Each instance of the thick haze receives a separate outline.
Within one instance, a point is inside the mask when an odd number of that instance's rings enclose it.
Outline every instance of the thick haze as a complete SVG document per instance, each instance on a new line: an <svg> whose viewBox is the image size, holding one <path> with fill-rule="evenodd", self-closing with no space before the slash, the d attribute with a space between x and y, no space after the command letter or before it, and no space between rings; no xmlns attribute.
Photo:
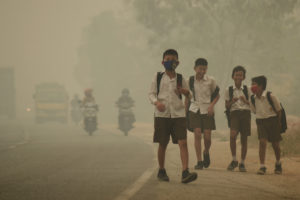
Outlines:
<svg viewBox="0 0 300 200"><path fill-rule="evenodd" d="M17 116L21 117L25 115L25 108L33 106L32 95L34 91L34 85L44 81L56 81L65 85L71 98L74 93L81 93L84 88L93 87L96 99L100 107L100 120L107 122L117 122L117 110L114 104L124 87L128 87L137 104L134 110L138 121L151 121L153 116L153 108L149 103L147 95L149 87L155 73L163 69L160 63L163 51L168 48L178 49L180 64L178 71L184 75L186 79L193 74L193 64L195 59L199 57L207 57L209 64L208 74L214 76L221 87L223 96L225 86L231 84L231 70L235 65L244 65L248 71L246 83L250 83L250 78L256 75L264 74L269 78L268 87L276 94L286 107L289 114L299 115L300 111L297 104L300 100L299 85L299 70L300 60L298 54L300 47L300 5L299 1L277 0L264 0L244 1L230 0L226 1L166 0L159 1L151 0L104 1L88 0L84 1L62 0L44 1L32 0L28 1L0 0L0 7L1 16L0 21L1 26L0 41L0 67L11 66L15 68L16 75L17 109ZM223 117L224 99L222 98L218 104L217 111L219 118Z"/></svg>

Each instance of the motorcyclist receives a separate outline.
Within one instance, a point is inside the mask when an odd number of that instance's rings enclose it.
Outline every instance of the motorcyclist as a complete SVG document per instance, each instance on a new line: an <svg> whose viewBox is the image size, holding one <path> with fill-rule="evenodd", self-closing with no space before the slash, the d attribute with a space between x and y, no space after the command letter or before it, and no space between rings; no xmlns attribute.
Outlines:
<svg viewBox="0 0 300 200"><path fill-rule="evenodd" d="M123 119L124 115L125 116L129 117L129 120L131 128L133 128L132 124L135 122L135 118L133 113L131 109L133 106L134 108L134 100L130 97L130 93L128 89L126 88L125 87L122 91L122 94L117 101L116 104L119 109L119 130L123 124L122 118Z"/></svg>
<svg viewBox="0 0 300 200"><path fill-rule="evenodd" d="M86 88L84 92L85 96L81 104L81 106L83 110L84 120L85 128L88 132L88 128L90 127L87 127L88 121L91 117L93 120L93 125L94 123L96 129L97 125L97 117L96 112L98 112L98 106L95 101L95 99L93 96L93 90L90 88Z"/></svg>

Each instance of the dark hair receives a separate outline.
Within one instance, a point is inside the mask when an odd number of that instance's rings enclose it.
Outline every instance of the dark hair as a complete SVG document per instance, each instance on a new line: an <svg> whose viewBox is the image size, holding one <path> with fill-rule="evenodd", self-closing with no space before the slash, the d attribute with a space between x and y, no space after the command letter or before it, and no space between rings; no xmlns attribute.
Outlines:
<svg viewBox="0 0 300 200"><path fill-rule="evenodd" d="M257 85L262 86L263 90L265 90L267 85L267 78L264 76L256 76L258 77L253 77L252 80L252 82L256 83Z"/></svg>
<svg viewBox="0 0 300 200"><path fill-rule="evenodd" d="M195 67L200 65L205 66L209 65L208 64L207 60L203 58L198 58L195 62Z"/></svg>
<svg viewBox="0 0 300 200"><path fill-rule="evenodd" d="M244 79L246 76L246 71L244 67L242 66L238 66L234 67L234 68L232 72L232 79L233 77L235 72L237 72L242 71L244 75Z"/></svg>
<svg viewBox="0 0 300 200"><path fill-rule="evenodd" d="M166 50L163 54L163 59L164 59L166 55L173 55L177 57L178 59L178 54L176 50L172 49L170 49Z"/></svg>

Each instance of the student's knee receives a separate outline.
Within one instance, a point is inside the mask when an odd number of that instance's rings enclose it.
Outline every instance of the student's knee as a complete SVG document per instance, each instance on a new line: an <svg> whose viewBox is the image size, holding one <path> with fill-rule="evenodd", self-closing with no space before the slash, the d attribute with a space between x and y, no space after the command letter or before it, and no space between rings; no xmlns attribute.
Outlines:
<svg viewBox="0 0 300 200"><path fill-rule="evenodd" d="M209 130L205 130L204 133L204 139L207 141L211 141L211 131Z"/></svg>
<svg viewBox="0 0 300 200"><path fill-rule="evenodd" d="M267 140L265 139L261 139L259 140L259 144L261 147L265 147L267 144Z"/></svg>
<svg viewBox="0 0 300 200"><path fill-rule="evenodd" d="M244 145L242 146L247 145L247 141L248 137L246 136L241 135L241 144Z"/></svg>
<svg viewBox="0 0 300 200"><path fill-rule="evenodd" d="M187 148L187 140L178 140L178 144L181 149L183 148Z"/></svg>
<svg viewBox="0 0 300 200"><path fill-rule="evenodd" d="M279 142L272 142L272 145L274 149L280 149L280 147Z"/></svg>
<svg viewBox="0 0 300 200"><path fill-rule="evenodd" d="M160 149L165 151L167 147L168 144L161 144L160 142L159 146L159 150Z"/></svg>
<svg viewBox="0 0 300 200"><path fill-rule="evenodd" d="M230 139L232 140L236 140L237 136L237 131L235 130L231 130L230 133Z"/></svg>
<svg viewBox="0 0 300 200"><path fill-rule="evenodd" d="M199 140L201 140L202 136L202 133L200 128L195 128L197 129L194 129L195 138Z"/></svg>

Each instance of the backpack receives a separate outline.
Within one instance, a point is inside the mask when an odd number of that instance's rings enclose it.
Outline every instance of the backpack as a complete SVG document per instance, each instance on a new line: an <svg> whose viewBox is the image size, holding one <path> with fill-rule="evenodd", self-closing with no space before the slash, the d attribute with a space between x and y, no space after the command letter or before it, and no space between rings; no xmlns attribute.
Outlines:
<svg viewBox="0 0 300 200"><path fill-rule="evenodd" d="M157 96L158 96L160 89L160 83L163 76L164 72L157 72ZM176 73L177 77L177 87L182 87L182 75L178 73ZM179 98L182 99L182 95L180 93Z"/></svg>
<svg viewBox="0 0 300 200"><path fill-rule="evenodd" d="M230 127L231 122L230 119L230 108L226 108L226 110L224 112L226 116L228 124L229 129ZM244 85L243 88L243 92L247 100L249 100L248 89L246 85ZM229 89L229 101L232 101L233 97L233 86L230 86Z"/></svg>
<svg viewBox="0 0 300 200"><path fill-rule="evenodd" d="M280 133L285 133L287 129L287 125L286 114L285 110L280 102L281 110L281 117L280 121L281 121ZM267 93L267 99L268 101L275 113L277 113L275 108L274 103L271 97L271 93L269 90ZM255 107L255 99L253 94L251 97L251 102L254 107Z"/></svg>
<svg viewBox="0 0 300 200"><path fill-rule="evenodd" d="M190 76L189 81L189 87L193 94L194 101L196 100L195 96L194 81L194 76ZM190 125L189 120L188 114L190 105L191 103L190 99L188 102L188 108L186 112L187 129L192 132L193 132L193 130ZM215 90L211 95L211 103L218 95L220 90L221 89L217 86Z"/></svg>

